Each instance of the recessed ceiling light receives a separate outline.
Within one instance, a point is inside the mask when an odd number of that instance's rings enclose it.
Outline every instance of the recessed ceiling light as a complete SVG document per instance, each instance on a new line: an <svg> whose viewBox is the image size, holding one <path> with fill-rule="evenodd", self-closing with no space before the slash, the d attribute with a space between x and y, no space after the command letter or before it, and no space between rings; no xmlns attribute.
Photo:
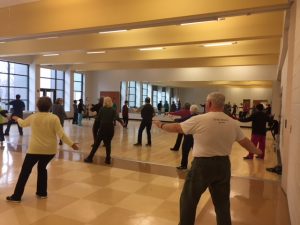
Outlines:
<svg viewBox="0 0 300 225"><path fill-rule="evenodd" d="M138 50L143 51L153 51L162 50L165 48L161 47L151 47L147 48L141 48Z"/></svg>
<svg viewBox="0 0 300 225"><path fill-rule="evenodd" d="M1 44L7 43L3 41L1 42L0 43Z"/></svg>
<svg viewBox="0 0 300 225"><path fill-rule="evenodd" d="M219 19L215 19L204 21L190 22L179 24L182 26L190 25L194 25L203 23L216 22L221 20L225 20L225 18L217 18Z"/></svg>
<svg viewBox="0 0 300 225"><path fill-rule="evenodd" d="M50 56L58 56L60 54L54 53L52 54L44 54L43 56L49 57Z"/></svg>
<svg viewBox="0 0 300 225"><path fill-rule="evenodd" d="M204 47L213 47L222 46L226 46L230 45L237 44L237 42L218 42L214 43L210 43L201 45Z"/></svg>
<svg viewBox="0 0 300 225"><path fill-rule="evenodd" d="M39 40L51 39L55 39L59 37L56 36L51 36L53 37L44 37L36 38Z"/></svg>
<svg viewBox="0 0 300 225"><path fill-rule="evenodd" d="M114 33L125 32L129 30L124 29L122 30L116 30L106 31L102 31L98 33L101 34Z"/></svg>
<svg viewBox="0 0 300 225"><path fill-rule="evenodd" d="M86 52L86 54L102 54L107 52L105 51L88 51L90 52Z"/></svg>

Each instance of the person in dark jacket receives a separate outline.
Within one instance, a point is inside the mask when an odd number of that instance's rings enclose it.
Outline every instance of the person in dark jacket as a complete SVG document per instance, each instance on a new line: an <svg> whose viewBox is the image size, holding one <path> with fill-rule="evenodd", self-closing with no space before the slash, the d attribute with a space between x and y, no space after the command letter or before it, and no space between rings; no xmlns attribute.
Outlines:
<svg viewBox="0 0 300 225"><path fill-rule="evenodd" d="M98 103L94 105L95 104L92 104L91 111L96 113L95 119L93 125L92 129L93 135L93 139L95 144L97 138L97 134L100 126L99 116L100 110L103 106L103 104L104 98L102 97L101 96Z"/></svg>
<svg viewBox="0 0 300 225"><path fill-rule="evenodd" d="M93 158L102 140L104 142L106 149L106 156L105 163L107 164L111 164L111 141L114 135L114 121L117 120L123 127L123 121L119 118L117 113L113 107L113 103L111 98L109 97L105 97L103 102L103 106L100 110L99 114L99 118L98 120L100 124L99 130L97 136L96 142L94 143L91 151L88 157L84 159L84 162L88 163L92 163L93 162Z"/></svg>
<svg viewBox="0 0 300 225"><path fill-rule="evenodd" d="M246 118L239 118L240 123L241 122L248 122L252 121L252 130L251 139L252 143L256 146L258 145L259 149L264 153L258 156L255 158L264 159L265 153L265 146L267 127L267 123L270 122L271 118L263 111L265 107L261 104L257 104L256 107L256 111ZM250 153L248 155L243 158L247 160L251 160L253 159L253 155L254 154Z"/></svg>
<svg viewBox="0 0 300 225"><path fill-rule="evenodd" d="M78 110L78 126L82 126L82 122L85 106L83 103L83 100L81 99L79 99Z"/></svg>
<svg viewBox="0 0 300 225"><path fill-rule="evenodd" d="M54 101L56 102L52 105L52 113L58 116L59 119L62 127L64 126L64 121L67 116L64 109L63 103L63 99L62 98L58 98ZM63 145L62 140L60 140L59 143L59 145Z"/></svg>
<svg viewBox="0 0 300 225"><path fill-rule="evenodd" d="M175 112L177 109L175 102L176 101L172 101L171 107L170 108L170 112Z"/></svg>
<svg viewBox="0 0 300 225"><path fill-rule="evenodd" d="M74 100L73 103L73 119L72 124L78 124L78 113L77 100Z"/></svg>
<svg viewBox="0 0 300 225"><path fill-rule="evenodd" d="M126 129L128 124L129 118L129 111L128 106L128 102L127 99L124 103L123 107L122 108L122 117L124 122L124 126Z"/></svg>
<svg viewBox="0 0 300 225"><path fill-rule="evenodd" d="M142 107L141 114L142 120L139 128L138 135L138 139L137 143L133 144L136 146L141 146L142 144L142 134L144 129L146 128L147 132L147 142L146 146L151 146L151 135L152 119L155 115L155 112L153 107L150 103L150 98L148 97L145 98L145 102L146 104Z"/></svg>
<svg viewBox="0 0 300 225"><path fill-rule="evenodd" d="M12 113L11 117L16 116L20 117L18 118L23 118L23 112L25 109L25 105L23 101L22 102L21 97L18 93L16 96L16 100L11 101L6 105L12 105ZM15 120L10 119L7 124L7 127L5 131L5 135L8 136L9 134L10 128L12 123L13 125L14 121ZM18 126L19 133L22 137L23 134L23 130L22 127L17 124Z"/></svg>

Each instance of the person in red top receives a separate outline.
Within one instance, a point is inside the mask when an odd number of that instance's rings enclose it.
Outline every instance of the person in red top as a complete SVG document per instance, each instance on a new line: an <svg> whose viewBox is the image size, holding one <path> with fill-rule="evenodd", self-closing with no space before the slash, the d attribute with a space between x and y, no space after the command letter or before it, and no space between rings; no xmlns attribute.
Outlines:
<svg viewBox="0 0 300 225"><path fill-rule="evenodd" d="M181 118L185 118L190 116L191 115L190 108L190 103L185 103L184 108L179 110L175 112L171 112L167 114L171 115L180 116ZM180 147L183 136L183 134L179 133L178 133L177 137L176 142L173 148L170 148L171 151L178 151Z"/></svg>
<svg viewBox="0 0 300 225"><path fill-rule="evenodd" d="M126 100L124 103L123 107L122 108L122 115L124 123L124 127L127 128L129 117L128 101Z"/></svg>

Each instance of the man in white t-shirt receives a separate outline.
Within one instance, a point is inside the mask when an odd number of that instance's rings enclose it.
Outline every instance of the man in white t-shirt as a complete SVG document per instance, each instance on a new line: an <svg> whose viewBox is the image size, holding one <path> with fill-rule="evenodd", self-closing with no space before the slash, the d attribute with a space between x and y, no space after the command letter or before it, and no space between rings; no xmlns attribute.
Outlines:
<svg viewBox="0 0 300 225"><path fill-rule="evenodd" d="M229 155L231 152L232 144L236 141L250 153L258 154L262 154L242 132L237 122L223 112L225 100L225 95L214 91L207 96L206 105L206 113L191 118L181 123L165 124L158 121L153 121L157 126L162 129L169 132L174 132L188 134L193 134L194 140L193 154L194 158L191 169L187 175L180 199L180 220L179 225L194 225L196 211L197 205L203 192L208 188L211 194L212 200L214 204L217 220L217 225L231 225L230 206L230 181L231 173Z"/></svg>

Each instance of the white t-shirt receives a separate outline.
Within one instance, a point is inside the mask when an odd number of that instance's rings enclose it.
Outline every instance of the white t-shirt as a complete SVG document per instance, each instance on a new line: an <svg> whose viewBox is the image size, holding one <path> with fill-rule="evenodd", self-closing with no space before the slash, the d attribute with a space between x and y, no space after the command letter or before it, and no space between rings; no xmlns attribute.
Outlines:
<svg viewBox="0 0 300 225"><path fill-rule="evenodd" d="M194 157L201 157L224 156L229 155L231 152L232 145L235 141L239 141L245 138L244 134L236 121L224 113L222 112L208 112L208 113L192 117L189 119L181 123L180 124L184 134L193 134L194 139L193 154Z"/></svg>

